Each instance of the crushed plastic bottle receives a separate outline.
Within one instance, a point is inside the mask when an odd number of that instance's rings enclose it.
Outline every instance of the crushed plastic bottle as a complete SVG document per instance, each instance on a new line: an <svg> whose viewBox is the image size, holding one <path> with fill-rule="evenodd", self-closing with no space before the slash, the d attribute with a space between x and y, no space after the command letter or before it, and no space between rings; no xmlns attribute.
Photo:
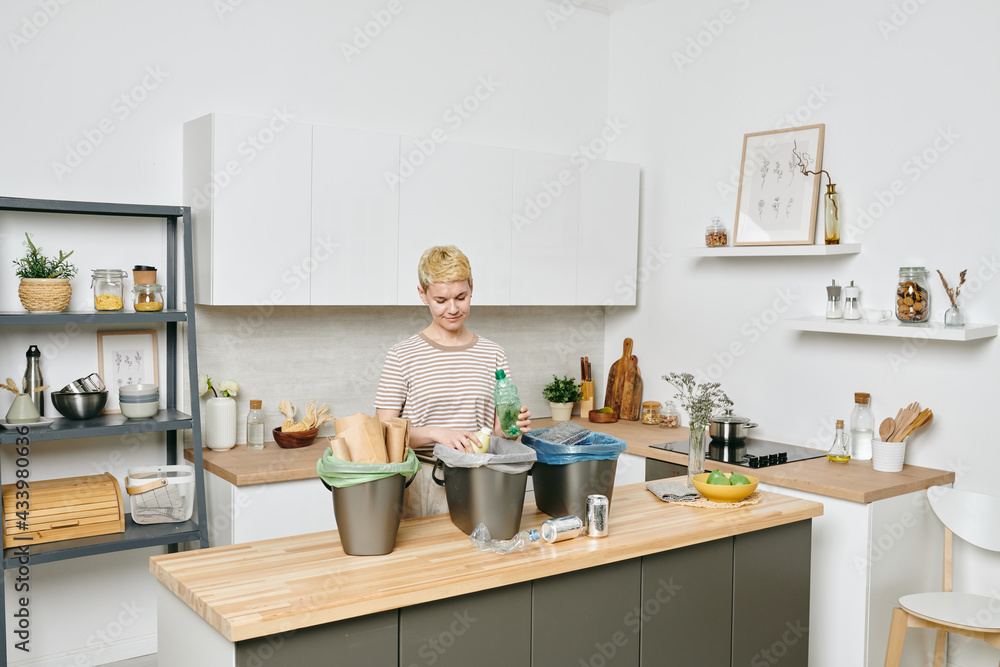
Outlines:
<svg viewBox="0 0 1000 667"><path fill-rule="evenodd" d="M528 531L520 531L512 538L508 540L501 540L491 539L489 531L484 523L479 523L475 529L469 536L470 543L480 551L501 554L506 554L522 550L528 545L541 539L539 531L535 529Z"/></svg>
<svg viewBox="0 0 1000 667"><path fill-rule="evenodd" d="M496 381L493 394L496 411L499 417L502 431L510 437L516 437L521 435L521 430L516 423L520 413L521 403L516 385L508 378L502 369L497 369L495 373Z"/></svg>

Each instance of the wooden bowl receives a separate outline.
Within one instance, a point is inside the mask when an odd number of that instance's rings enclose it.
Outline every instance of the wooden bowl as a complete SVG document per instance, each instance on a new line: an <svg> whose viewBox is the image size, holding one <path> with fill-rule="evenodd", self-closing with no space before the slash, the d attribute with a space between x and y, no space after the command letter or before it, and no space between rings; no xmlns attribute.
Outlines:
<svg viewBox="0 0 1000 667"><path fill-rule="evenodd" d="M618 421L618 412L607 413L603 413L598 410L591 410L588 414L589 421L595 423L613 423Z"/></svg>
<svg viewBox="0 0 1000 667"><path fill-rule="evenodd" d="M709 500L722 503L736 503L750 496L756 489L758 485L758 479L749 475L744 475L750 480L749 484L735 486L707 484L706 481L710 473L702 473L693 476L692 480L696 489ZM731 474L722 473L728 478Z"/></svg>
<svg viewBox="0 0 1000 667"><path fill-rule="evenodd" d="M304 447L313 443L317 437L318 431L318 427L306 431L288 432L282 432L279 426L272 431L274 441L281 447L287 449Z"/></svg>

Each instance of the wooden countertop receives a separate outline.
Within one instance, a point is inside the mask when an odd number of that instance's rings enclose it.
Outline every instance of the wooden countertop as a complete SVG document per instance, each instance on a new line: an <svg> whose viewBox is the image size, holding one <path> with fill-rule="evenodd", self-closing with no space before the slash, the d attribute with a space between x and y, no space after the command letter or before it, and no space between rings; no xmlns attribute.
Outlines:
<svg viewBox="0 0 1000 667"><path fill-rule="evenodd" d="M273 442L266 442L263 450L248 450L244 444L240 444L227 451L214 451L204 447L202 451L204 469L237 486L244 486L267 483L317 478L316 464L329 442L326 436L320 436L309 446L292 449L283 449ZM185 459L193 462L193 451L189 448L184 450Z"/></svg>
<svg viewBox="0 0 1000 667"><path fill-rule="evenodd" d="M868 503L955 482L955 472L905 465L900 473L875 472L870 461L850 461L846 464L834 463L823 457L770 467L753 469L712 461L706 462L706 467L731 472L737 470L754 476L764 483L860 503ZM687 440L688 428L667 429L622 420L611 424L596 424L574 416L573 420L592 430L604 432L628 442L627 453L686 466L688 456L655 448L650 445ZM538 420L538 429L552 424L552 420Z"/></svg>
<svg viewBox="0 0 1000 667"><path fill-rule="evenodd" d="M616 488L611 505L608 537L599 539L578 538L553 544L542 542L529 545L524 551L504 556L476 551L447 514L402 521L393 553L384 556L350 557L340 547L339 532L333 531L151 557L151 574L231 642L389 610L551 576L821 516L822 504L767 492L759 505L730 509L704 509L664 503L647 491L641 483ZM526 500L520 529L538 528L548 516L538 511L532 502Z"/></svg>

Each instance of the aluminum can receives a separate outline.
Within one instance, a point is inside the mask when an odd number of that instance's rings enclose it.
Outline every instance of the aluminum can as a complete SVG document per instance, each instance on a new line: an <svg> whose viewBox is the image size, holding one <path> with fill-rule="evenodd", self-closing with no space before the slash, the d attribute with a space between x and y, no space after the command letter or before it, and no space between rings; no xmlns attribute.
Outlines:
<svg viewBox="0 0 1000 667"><path fill-rule="evenodd" d="M560 517L546 520L541 524L540 531L542 537L546 542L551 543L557 542L573 538L579 536L583 531L583 521L578 517L574 515Z"/></svg>
<svg viewBox="0 0 1000 667"><path fill-rule="evenodd" d="M587 497L586 506L586 535L593 538L606 537L608 533L608 518L609 502L606 496L599 494L592 494Z"/></svg>

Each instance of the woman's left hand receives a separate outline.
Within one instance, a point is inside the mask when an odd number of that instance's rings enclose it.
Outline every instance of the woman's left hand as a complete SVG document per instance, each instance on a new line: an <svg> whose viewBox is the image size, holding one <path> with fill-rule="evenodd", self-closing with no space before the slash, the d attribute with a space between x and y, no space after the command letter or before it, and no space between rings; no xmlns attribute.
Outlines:
<svg viewBox="0 0 1000 667"><path fill-rule="evenodd" d="M524 434L531 432L530 422L531 413L527 406L521 406L521 411L518 417L516 424L520 429L521 433Z"/></svg>

